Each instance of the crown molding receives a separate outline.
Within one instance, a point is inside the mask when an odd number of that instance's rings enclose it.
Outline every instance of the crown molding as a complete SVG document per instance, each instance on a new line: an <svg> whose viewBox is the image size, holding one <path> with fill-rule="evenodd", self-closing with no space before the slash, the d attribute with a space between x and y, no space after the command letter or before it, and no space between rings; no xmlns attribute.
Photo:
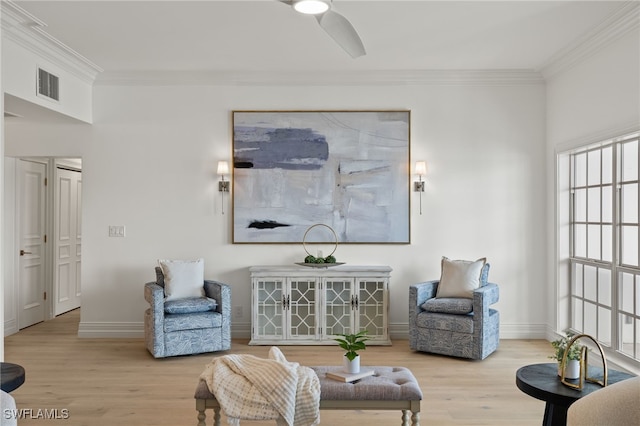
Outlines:
<svg viewBox="0 0 640 426"><path fill-rule="evenodd" d="M611 140L623 136L632 134L640 131L640 119L633 119L614 126L594 132L582 135L573 139L557 143L554 147L555 153L558 154L572 151L577 149Z"/></svg>
<svg viewBox="0 0 640 426"><path fill-rule="evenodd" d="M1 21L2 37L15 42L19 45L90 84L94 82L97 76L103 69L52 36L44 30L48 25L10 0L1 0Z"/></svg>
<svg viewBox="0 0 640 426"><path fill-rule="evenodd" d="M600 24L569 45L552 56L539 70L546 80L554 75L569 69L593 55L598 51L629 32L640 27L640 3L637 1L628 1Z"/></svg>
<svg viewBox="0 0 640 426"><path fill-rule="evenodd" d="M459 85L504 86L545 84L541 73L530 70L422 70L408 71L380 70L378 71L336 71L288 72L266 71L262 72L242 71L137 71L104 72L96 81L96 85L147 86L220 86L224 85L249 86L274 85L285 86L328 86L409 85Z"/></svg>

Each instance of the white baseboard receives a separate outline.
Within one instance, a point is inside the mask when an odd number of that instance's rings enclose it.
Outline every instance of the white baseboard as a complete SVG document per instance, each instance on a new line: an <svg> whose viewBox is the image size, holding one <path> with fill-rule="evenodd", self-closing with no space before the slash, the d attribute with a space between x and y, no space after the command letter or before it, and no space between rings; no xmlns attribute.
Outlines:
<svg viewBox="0 0 640 426"><path fill-rule="evenodd" d="M17 333L19 330L18 323L17 325L17 320L13 319L4 322L4 337Z"/></svg>
<svg viewBox="0 0 640 426"><path fill-rule="evenodd" d="M144 322L84 322L80 321L78 332L78 337L83 338L144 338Z"/></svg>
<svg viewBox="0 0 640 426"><path fill-rule="evenodd" d="M500 339L547 339L547 332L548 328L546 324L500 324Z"/></svg>
<svg viewBox="0 0 640 426"><path fill-rule="evenodd" d="M239 339L251 339L251 322L242 323L236 322L232 322L231 330L231 334L232 338Z"/></svg>
<svg viewBox="0 0 640 426"><path fill-rule="evenodd" d="M408 340L409 336L408 323L390 323L389 326L389 333L391 340Z"/></svg>

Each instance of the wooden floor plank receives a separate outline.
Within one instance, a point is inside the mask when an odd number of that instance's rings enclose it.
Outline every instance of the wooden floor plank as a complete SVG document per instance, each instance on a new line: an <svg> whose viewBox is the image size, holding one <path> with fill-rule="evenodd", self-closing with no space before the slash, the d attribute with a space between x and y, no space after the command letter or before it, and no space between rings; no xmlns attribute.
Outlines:
<svg viewBox="0 0 640 426"><path fill-rule="evenodd" d="M5 339L5 361L22 365L26 371L26 383L12 393L19 409L47 409L68 410L69 418L55 420L23 419L18 423L22 426L64 425L69 426L177 426L197 424L193 394L200 374L211 358L228 353L246 353L267 358L269 346L248 346L247 341L235 339L229 352L178 357L156 360L147 352L142 339L89 339L77 337L79 309L52 320L27 328ZM549 343L541 340L502 340L498 351L483 361L471 361L410 351L407 340L394 340L392 346L369 346L362 354L362 365L388 365L409 367L419 382L425 398L422 403L421 425L505 426L541 424L545 404L522 393L515 385L515 371L525 364L550 362L547 357L552 351ZM379 425L401 425L400 411L321 411L321 424L335 426L356 424ZM287 359L306 365L341 364L342 351L334 346L280 346ZM276 423L255 421L241 423L254 426L271 425ZM210 413L207 424L213 424Z"/></svg>

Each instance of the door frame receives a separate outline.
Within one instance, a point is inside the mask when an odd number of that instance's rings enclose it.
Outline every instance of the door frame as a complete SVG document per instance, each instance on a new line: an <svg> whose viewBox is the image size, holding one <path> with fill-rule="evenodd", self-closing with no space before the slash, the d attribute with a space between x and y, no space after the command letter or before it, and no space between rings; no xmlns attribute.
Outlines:
<svg viewBox="0 0 640 426"><path fill-rule="evenodd" d="M47 245L45 249L45 289L48 298L44 302L44 313L45 321L54 318L53 295L54 253L52 249L54 222L53 216L55 171L57 165L67 168L77 168L80 172L82 168L75 163L66 160L69 159L83 161L77 156L70 156L66 157L5 157L3 160L7 166L7 160L14 161L13 165L5 168L5 176L4 189L11 188L12 192L5 191L5 195L11 194L5 200L5 217L4 230L12 227L15 231L4 240L4 259L5 263L4 276L4 287L5 301L5 305L11 305L13 312L4 311L4 318L0 318L4 325L4 337L19 332L18 313L20 301L18 281L19 275L19 260L18 252L20 248L19 234L20 216L20 207L18 201L18 161L22 160L43 163L47 165L47 182L45 198L45 226L47 237Z"/></svg>

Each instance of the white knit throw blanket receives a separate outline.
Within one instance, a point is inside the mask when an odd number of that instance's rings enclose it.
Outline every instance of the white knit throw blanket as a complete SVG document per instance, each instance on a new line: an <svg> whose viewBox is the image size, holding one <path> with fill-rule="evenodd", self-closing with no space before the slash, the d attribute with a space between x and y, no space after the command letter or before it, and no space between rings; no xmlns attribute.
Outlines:
<svg viewBox="0 0 640 426"><path fill-rule="evenodd" d="M265 359L246 354L226 355L216 358L207 365L200 378L206 382L209 389L215 396L229 420L229 425L239 425L239 420L275 420L279 426L313 426L320 423L319 409L320 391L319 379L312 369L288 362L278 347L271 347L269 354L269 358Z"/></svg>

